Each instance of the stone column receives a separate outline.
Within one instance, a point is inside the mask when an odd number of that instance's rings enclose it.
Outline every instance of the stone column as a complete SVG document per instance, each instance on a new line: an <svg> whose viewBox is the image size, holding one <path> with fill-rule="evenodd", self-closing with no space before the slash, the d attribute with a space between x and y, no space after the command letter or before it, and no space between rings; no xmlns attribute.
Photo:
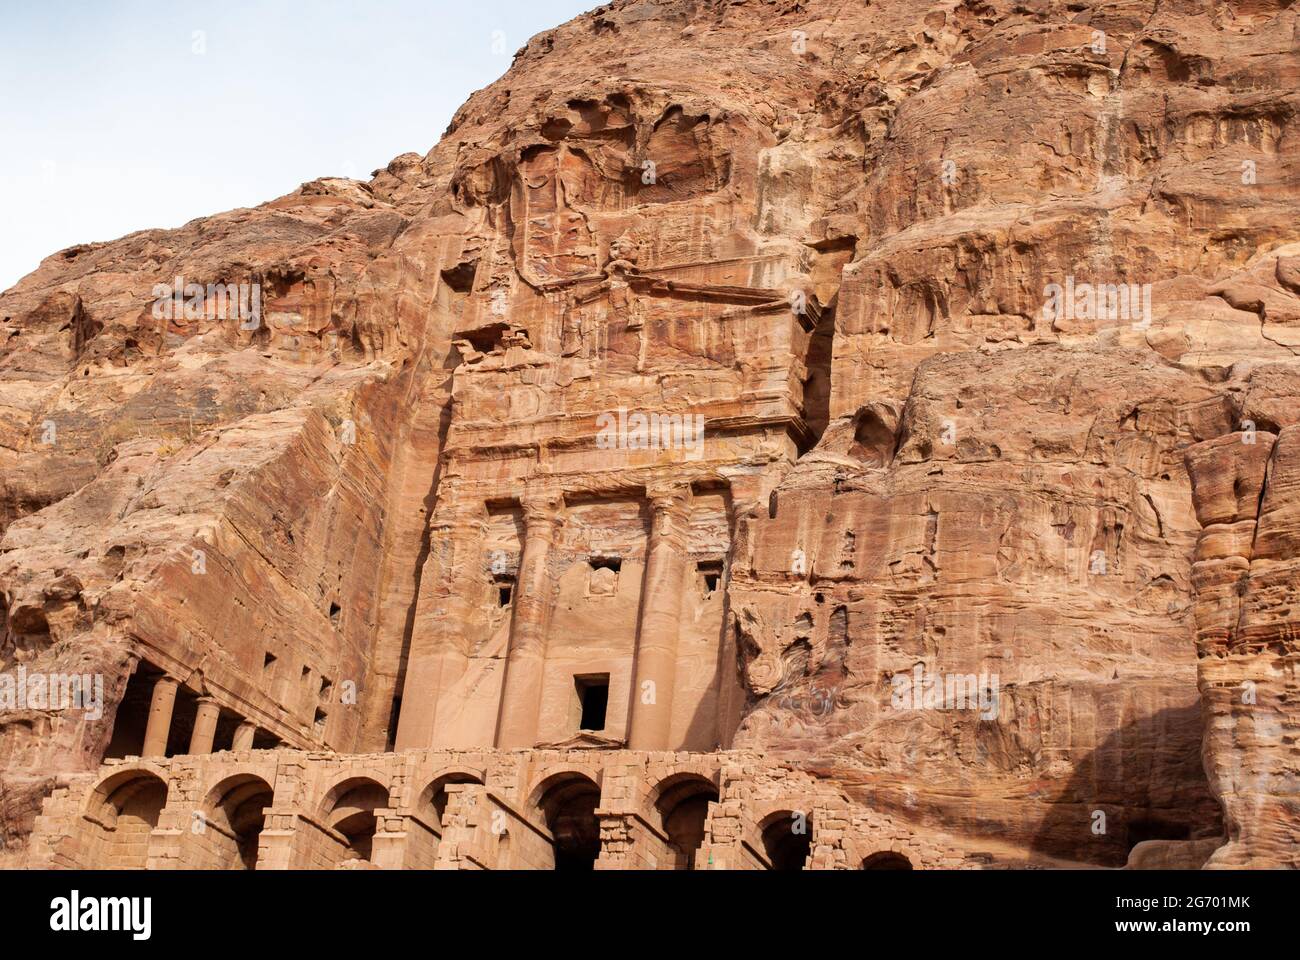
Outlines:
<svg viewBox="0 0 1300 960"><path fill-rule="evenodd" d="M631 699L628 748L636 750L671 750L672 711L685 570L687 561L686 541L689 524L690 489L684 486L651 495L652 519L642 591Z"/></svg>
<svg viewBox="0 0 1300 960"><path fill-rule="evenodd" d="M156 681L153 691L142 752L142 757L165 757L167 745L179 683L176 679L165 676Z"/></svg>
<svg viewBox="0 0 1300 960"><path fill-rule="evenodd" d="M232 750L237 752L252 750L256 729L256 724L246 720L239 724L233 738Z"/></svg>
<svg viewBox="0 0 1300 960"><path fill-rule="evenodd" d="M192 755L201 755L210 754L213 749L220 708L216 701L210 697L201 697L199 701L188 752Z"/></svg>
<svg viewBox="0 0 1300 960"><path fill-rule="evenodd" d="M553 596L553 582L549 568L549 554L563 519L563 499L558 493L526 498L523 504L525 529L523 548L511 619L509 649L503 680L496 735L496 747L501 748L532 747L536 740L546 653L546 633Z"/></svg>
<svg viewBox="0 0 1300 960"><path fill-rule="evenodd" d="M488 559L482 553L486 530L483 516L469 516L455 510L434 519L430 527L430 550L424 569L402 694L395 749L399 751L449 745L440 741L436 713L446 691L462 677L469 663L468 626L481 619L482 586L480 581Z"/></svg>

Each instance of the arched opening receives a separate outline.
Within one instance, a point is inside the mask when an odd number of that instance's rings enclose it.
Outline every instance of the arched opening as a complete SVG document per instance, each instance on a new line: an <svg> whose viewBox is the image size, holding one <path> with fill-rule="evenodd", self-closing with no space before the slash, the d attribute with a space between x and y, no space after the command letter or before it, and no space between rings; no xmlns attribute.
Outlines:
<svg viewBox="0 0 1300 960"><path fill-rule="evenodd" d="M762 843L772 869L776 871L798 871L804 869L811 850L812 816L799 811L782 811L766 817L762 830Z"/></svg>
<svg viewBox="0 0 1300 960"><path fill-rule="evenodd" d="M231 847L222 866L227 868L252 870L256 868L260 836L264 825L264 810L273 804L273 790L265 780L254 775L239 775L223 781L209 793L208 818L221 835L231 840Z"/></svg>
<svg viewBox="0 0 1300 960"><path fill-rule="evenodd" d="M600 831L595 812L600 800L600 789L598 784L584 774L573 772L554 776L548 779L535 791L536 805L541 812L553 838L554 866L556 870L592 870L600 851Z"/></svg>
<svg viewBox="0 0 1300 960"><path fill-rule="evenodd" d="M477 774L465 771L458 771L445 774L435 779L423 790L417 803L417 811L421 818L441 836L443 829L448 796L447 787L453 784L482 784L482 778Z"/></svg>
<svg viewBox="0 0 1300 960"><path fill-rule="evenodd" d="M902 870L909 871L913 869L913 865L907 857L900 853L892 851L883 851L871 855L863 859L860 866L861 870Z"/></svg>
<svg viewBox="0 0 1300 960"><path fill-rule="evenodd" d="M361 777L349 779L335 786L330 792L324 805L326 812L325 821L328 826L344 836L347 846L342 860L370 860L374 835L377 827L376 810L386 808L389 801L389 789L373 779Z"/></svg>
<svg viewBox="0 0 1300 960"><path fill-rule="evenodd" d="M703 843L709 805L719 799L719 793L715 784L704 776L688 773L671 776L656 787L655 806L662 818L663 829L677 855L675 869L694 870L695 853Z"/></svg>
<svg viewBox="0 0 1300 960"><path fill-rule="evenodd" d="M474 771L461 770L443 773L430 782L420 794L416 804L416 819L423 830L415 824L411 825L408 840L408 856L430 867L436 862L437 853L445 834L448 806L451 797L448 787L461 784L483 784L482 775ZM508 839L508 835L498 835L498 851Z"/></svg>
<svg viewBox="0 0 1300 960"><path fill-rule="evenodd" d="M136 770L115 775L107 779L94 791L89 812L102 829L103 845L97 866L109 869L146 869L150 839L167 799L168 785L156 775L148 771Z"/></svg>

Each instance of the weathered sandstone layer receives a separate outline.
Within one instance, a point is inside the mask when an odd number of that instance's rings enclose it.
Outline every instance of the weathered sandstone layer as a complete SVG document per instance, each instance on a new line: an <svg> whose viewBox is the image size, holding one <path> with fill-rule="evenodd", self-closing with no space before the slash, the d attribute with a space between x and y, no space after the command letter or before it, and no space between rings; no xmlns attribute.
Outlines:
<svg viewBox="0 0 1300 960"><path fill-rule="evenodd" d="M530 40L503 79L472 96L428 155L403 154L366 182L325 178L262 206L56 253L0 299L0 671L104 676L105 715L27 707L0 711L0 838L19 851L47 794L110 759L140 754L161 681L177 704L163 753L183 756L192 743L360 754L433 748L736 750L783 765L909 829L941 831L1008 863L1121 865L1142 841L1195 841L1146 858L1194 865L1300 866L1300 558L1300 14L1290 1L620 0ZM216 308L160 311L157 285L256 284L262 309L255 323ZM899 701L917 678L977 677L977 709ZM630 411L676 418L677 444L600 443ZM611 719L593 733L571 710L604 681ZM668 670L671 700L645 711L641 683Z"/></svg>

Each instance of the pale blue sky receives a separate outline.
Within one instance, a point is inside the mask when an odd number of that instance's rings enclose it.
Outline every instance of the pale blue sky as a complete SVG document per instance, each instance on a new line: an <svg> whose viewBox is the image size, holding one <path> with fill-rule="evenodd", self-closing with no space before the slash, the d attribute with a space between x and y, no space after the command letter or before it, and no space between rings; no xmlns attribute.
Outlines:
<svg viewBox="0 0 1300 960"><path fill-rule="evenodd" d="M145 228L176 227L196 217L271 200L318 176L339 175L363 178L404 151L428 152L468 94L497 80L529 38L600 4L598 0L229 0L222 2L143 0L0 0L0 181L6 208L0 218L0 291L9 287L54 251L81 242L108 240ZM494 31L503 33L502 52L494 52Z"/></svg>

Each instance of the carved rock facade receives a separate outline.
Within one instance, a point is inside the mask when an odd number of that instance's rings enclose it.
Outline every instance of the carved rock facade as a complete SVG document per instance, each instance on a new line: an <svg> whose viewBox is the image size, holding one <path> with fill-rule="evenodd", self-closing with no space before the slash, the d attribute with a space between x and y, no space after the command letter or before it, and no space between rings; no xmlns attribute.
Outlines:
<svg viewBox="0 0 1300 960"><path fill-rule="evenodd" d="M1297 13L1286 0L1202 4L942 2L631 0L611 4L531 40L502 80L472 97L428 156L402 155L366 182L324 178L267 205L57 253L0 299L0 658L5 675L103 678L103 716L28 697L0 712L0 826L9 860L43 866L715 867L1297 865L1295 734L1300 288ZM256 314L212 292L255 290Z"/></svg>

